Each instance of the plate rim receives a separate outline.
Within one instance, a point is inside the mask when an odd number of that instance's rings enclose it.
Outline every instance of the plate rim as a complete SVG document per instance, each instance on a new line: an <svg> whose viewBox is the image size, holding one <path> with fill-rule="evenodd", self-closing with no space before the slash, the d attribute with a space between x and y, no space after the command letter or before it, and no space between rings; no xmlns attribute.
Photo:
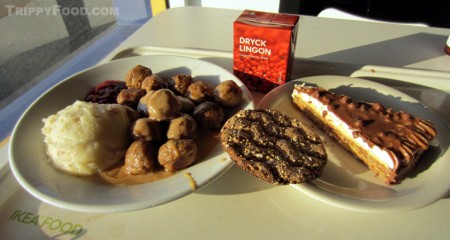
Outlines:
<svg viewBox="0 0 450 240"><path fill-rule="evenodd" d="M172 55L152 55L148 56L138 56L115 60L99 64L80 71L62 80L48 89L38 97L27 107L14 126L9 143L8 152L8 161L14 177L21 187L36 198L48 204L64 209L82 212L103 213L124 212L137 210L154 207L160 205L179 199L205 187L229 170L234 164L231 159L227 158L220 162L221 166L220 170L205 179L201 183L197 182L197 188L194 190L189 186L184 187L165 200L152 200L146 199L142 201L97 205L78 203L71 201L59 199L42 191L31 183L23 174L23 170L18 168L14 154L17 148L21 148L17 144L17 133L27 119L28 115L39 103L46 96L62 85L81 75L104 68L125 62L141 61L142 65L146 65L146 59L175 59L195 62L214 67L216 70L219 69L230 77L239 84L244 93L247 103L242 108L251 109L255 108L255 104L253 96L243 82L227 69L214 63L202 59L191 57ZM182 175L189 170L189 168L178 171L176 175ZM159 70L154 72L155 74L175 68L175 66L170 68ZM166 178L158 181L168 180ZM98 82L108 79L102 79ZM152 183L143 183L147 185ZM114 186L118 188L123 186ZM224 151L220 155L224 154Z"/></svg>
<svg viewBox="0 0 450 240"><path fill-rule="evenodd" d="M343 209L359 212L374 213L387 213L402 212L422 208L439 200L447 194L450 190L450 181L446 186L440 185L441 187L437 190L433 191L434 195L425 201L408 205L402 205L396 202L396 205L389 205L390 201L380 201L354 198L337 194L318 187L311 183L297 184L290 184L290 186L299 191L312 198L329 205ZM421 103L424 107L429 108L418 100L396 89L383 84L357 77L333 75L319 75L315 76L311 76L294 79L274 89L264 96L258 103L256 108L266 108L271 106L271 102L274 102L277 96L277 92L291 88L291 92L295 84L308 83L316 84L315 80L319 82L323 79L330 78L335 78L331 81L336 81L343 80L348 81L342 84L343 85L347 84L349 80L356 81L363 84L369 84L376 87L376 86L390 89L392 94L393 92L397 97L399 93L403 99L404 96L406 100ZM439 121L439 125L441 125L448 129L443 120L438 114L430 110L430 112ZM438 160L449 154L448 151L439 156ZM406 196L400 196L402 199Z"/></svg>

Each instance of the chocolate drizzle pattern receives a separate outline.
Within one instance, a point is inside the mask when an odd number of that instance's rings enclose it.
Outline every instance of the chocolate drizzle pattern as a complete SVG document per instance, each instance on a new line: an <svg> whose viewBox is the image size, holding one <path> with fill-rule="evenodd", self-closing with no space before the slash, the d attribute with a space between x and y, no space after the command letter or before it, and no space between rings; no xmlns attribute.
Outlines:
<svg viewBox="0 0 450 240"><path fill-rule="evenodd" d="M347 96L333 93L319 87L296 87L296 91L303 92L317 99L322 103L328 106L328 110L336 115L349 126L354 129L354 137L360 137L365 139L369 145L377 145L383 149L387 149L391 151L396 162L395 169L404 165L408 165L419 154L420 154L429 147L429 143L436 135L436 130L431 122L421 119L403 111L399 111L395 112L392 108L386 108L382 105L378 103L371 103L354 101Z"/></svg>
<svg viewBox="0 0 450 240"><path fill-rule="evenodd" d="M321 175L323 169L327 161L327 156L322 141L319 136L301 122L276 111L265 109L258 110L242 110L236 114L226 122L221 131L221 136L222 146L236 164L253 175L259 178L272 183L279 184L299 183L313 180Z"/></svg>

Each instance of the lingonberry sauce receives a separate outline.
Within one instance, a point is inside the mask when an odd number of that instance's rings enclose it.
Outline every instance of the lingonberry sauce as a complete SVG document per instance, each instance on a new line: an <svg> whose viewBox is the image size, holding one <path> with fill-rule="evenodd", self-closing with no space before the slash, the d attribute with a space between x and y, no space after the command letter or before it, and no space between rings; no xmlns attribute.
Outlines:
<svg viewBox="0 0 450 240"><path fill-rule="evenodd" d="M86 96L85 101L90 102L105 104L117 103L117 99L116 101L118 95L122 90L126 88L126 85L124 81L116 80L105 80L91 90Z"/></svg>

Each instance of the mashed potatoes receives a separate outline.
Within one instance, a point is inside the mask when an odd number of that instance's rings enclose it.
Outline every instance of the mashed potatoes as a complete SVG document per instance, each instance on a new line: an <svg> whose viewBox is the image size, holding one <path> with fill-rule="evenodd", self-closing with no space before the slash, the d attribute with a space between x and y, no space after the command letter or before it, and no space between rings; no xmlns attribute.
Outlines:
<svg viewBox="0 0 450 240"><path fill-rule="evenodd" d="M47 154L54 166L67 172L78 175L90 175L109 168L116 164L123 159L130 142L130 129L131 121L127 113L127 108L117 104L100 104L78 101L55 114L43 119L44 125L41 132L44 134Z"/></svg>

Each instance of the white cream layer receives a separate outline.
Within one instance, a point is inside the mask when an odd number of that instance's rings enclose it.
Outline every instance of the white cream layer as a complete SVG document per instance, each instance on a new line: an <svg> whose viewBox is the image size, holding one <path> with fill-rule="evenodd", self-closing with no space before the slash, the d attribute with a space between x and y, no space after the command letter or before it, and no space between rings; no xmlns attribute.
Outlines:
<svg viewBox="0 0 450 240"><path fill-rule="evenodd" d="M358 132L358 130L351 127L343 121L335 114L329 110L328 106L320 102L318 99L314 98L307 94L294 90L292 97L299 97L309 105L313 106L312 109L314 109L317 116L323 116L324 120L331 123L330 125L334 126L342 130L342 134L347 138L351 139L353 138L359 146L368 151L372 153L371 155L379 162L391 169L395 169L395 164L394 160L390 154L386 151L375 144L371 147L363 138L359 136L355 138L354 137L353 133ZM324 110L327 114L323 114Z"/></svg>

